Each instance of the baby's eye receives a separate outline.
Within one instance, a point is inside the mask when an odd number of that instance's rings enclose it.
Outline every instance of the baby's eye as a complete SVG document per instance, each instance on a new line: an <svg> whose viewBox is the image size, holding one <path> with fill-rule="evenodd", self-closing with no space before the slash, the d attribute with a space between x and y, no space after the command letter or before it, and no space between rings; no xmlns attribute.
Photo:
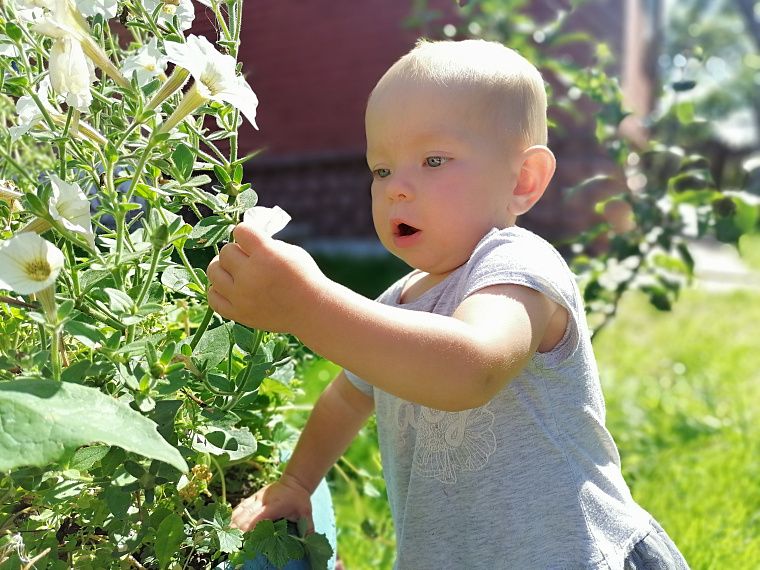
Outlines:
<svg viewBox="0 0 760 570"><path fill-rule="evenodd" d="M375 178L384 178L388 177L391 173L389 169L385 168L379 168L374 170L373 169L372 173Z"/></svg>
<svg viewBox="0 0 760 570"><path fill-rule="evenodd" d="M430 167L435 168L440 166L449 160L449 158L440 156L434 156L425 158L425 164Z"/></svg>

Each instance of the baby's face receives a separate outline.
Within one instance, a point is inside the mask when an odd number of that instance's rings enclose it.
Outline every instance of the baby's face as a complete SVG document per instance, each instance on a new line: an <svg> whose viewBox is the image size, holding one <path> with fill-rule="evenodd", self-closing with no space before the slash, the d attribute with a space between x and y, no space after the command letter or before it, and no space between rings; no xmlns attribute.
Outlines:
<svg viewBox="0 0 760 570"><path fill-rule="evenodd" d="M493 227L503 228L513 224L516 218L509 210L511 194L516 182L517 150L509 145L485 99L462 91L399 79L394 79L373 93L366 114L367 162L373 174L372 195L374 225L380 240L387 249L413 267L434 275L444 276L466 262L480 239Z"/></svg>

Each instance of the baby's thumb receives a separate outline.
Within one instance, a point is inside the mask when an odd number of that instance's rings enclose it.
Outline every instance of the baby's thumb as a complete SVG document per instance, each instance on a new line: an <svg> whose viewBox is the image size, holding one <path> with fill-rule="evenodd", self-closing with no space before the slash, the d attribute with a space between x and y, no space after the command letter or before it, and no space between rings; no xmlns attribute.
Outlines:
<svg viewBox="0 0 760 570"><path fill-rule="evenodd" d="M267 235L259 230L252 224L244 222L234 227L233 234L235 241L243 251L250 254L263 245L264 241L268 239Z"/></svg>

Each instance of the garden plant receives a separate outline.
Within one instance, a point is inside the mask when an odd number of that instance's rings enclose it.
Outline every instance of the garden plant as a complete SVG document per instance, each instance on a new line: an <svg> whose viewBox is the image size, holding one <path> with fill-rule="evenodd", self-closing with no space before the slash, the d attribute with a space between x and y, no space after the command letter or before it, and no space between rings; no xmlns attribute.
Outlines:
<svg viewBox="0 0 760 570"><path fill-rule="evenodd" d="M238 129L243 119L255 124L257 100L237 61L242 25L242 0L97 0L1 0L0 5L0 505L0 566L11 568L225 568L264 553L276 568L293 559L307 559L314 568L325 568L333 553L325 537L289 527L285 521L265 522L246 534L230 527L230 504L275 477L293 442L295 429L282 411L297 395L296 375L304 351L295 339L224 322L207 307L205 266L242 216L256 206L256 194L244 177L244 165L252 156L238 156ZM553 48L572 43L592 43L592 38L563 30L567 9L541 24L528 17L526 0L478 0L461 7L462 27L452 32L501 40L536 62L551 79L553 105L571 112L581 97L595 105L597 137L623 175L603 177L620 187L596 206L600 215L623 211L573 239L573 261L596 332L610 323L626 290L643 290L657 309L669 309L694 270L687 240L708 234L735 245L758 226L758 198L738 187L719 187L705 157L657 135L696 121L691 102L678 100L660 116L644 149L621 138L618 127L626 115L617 81L606 72L611 56L605 45L596 46L592 67L550 55ZM213 18L220 35L213 41L187 33L197 10ZM415 2L417 21L432 21L424 2ZM598 177L578 183L577 193L603 181ZM685 93L695 86L683 81L668 88Z"/></svg>
<svg viewBox="0 0 760 570"><path fill-rule="evenodd" d="M265 554L275 567L295 558L308 560L313 568L326 568L333 551L324 536L289 527L286 521L267 522L246 535L230 526L230 505L274 476L290 447L292 432L276 410L294 396L292 382L299 349L289 338L221 321L205 303L207 280L202 269L246 211L258 216L255 191L243 179L243 165L251 156L238 156L238 129L243 119L255 124L257 99L236 62L242 24L242 2L204 2L17 0L0 4L0 116L0 565L4 568L223 568ZM187 33L197 9L214 18L219 35L215 42Z"/></svg>

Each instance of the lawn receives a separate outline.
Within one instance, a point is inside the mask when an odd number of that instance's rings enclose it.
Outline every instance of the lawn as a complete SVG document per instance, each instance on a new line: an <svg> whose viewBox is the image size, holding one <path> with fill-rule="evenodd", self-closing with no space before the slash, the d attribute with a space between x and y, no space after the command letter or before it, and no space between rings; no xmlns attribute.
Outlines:
<svg viewBox="0 0 760 570"><path fill-rule="evenodd" d="M661 313L651 308L644 299L632 294L625 300L617 320L596 339L595 346L607 402L608 425L620 448L624 472L636 500L661 522L682 550L693 569L760 568L760 384L760 293L745 291L715 294L700 290L686 291L671 313ZM391 569L393 560L393 532L385 502L374 429L370 422L330 476L339 526L339 554L348 570ZM315 360L304 370L302 405L312 402L337 368L324 360Z"/></svg>

